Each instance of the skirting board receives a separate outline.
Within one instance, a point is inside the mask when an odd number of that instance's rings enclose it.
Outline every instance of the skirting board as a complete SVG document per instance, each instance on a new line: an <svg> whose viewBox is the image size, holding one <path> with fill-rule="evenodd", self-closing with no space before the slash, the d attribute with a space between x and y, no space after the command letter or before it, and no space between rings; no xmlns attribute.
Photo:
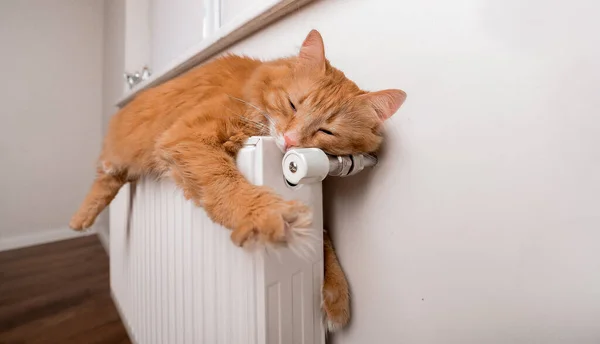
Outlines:
<svg viewBox="0 0 600 344"><path fill-rule="evenodd" d="M108 255L110 255L110 247L109 249L110 241L109 232L108 227L102 227L104 228L100 228L96 229L97 235L107 254Z"/></svg>
<svg viewBox="0 0 600 344"><path fill-rule="evenodd" d="M83 232L76 232L66 227L65 228L45 230L25 235L17 236L16 237L0 238L0 251L4 251L31 246L74 238L97 234L94 229Z"/></svg>

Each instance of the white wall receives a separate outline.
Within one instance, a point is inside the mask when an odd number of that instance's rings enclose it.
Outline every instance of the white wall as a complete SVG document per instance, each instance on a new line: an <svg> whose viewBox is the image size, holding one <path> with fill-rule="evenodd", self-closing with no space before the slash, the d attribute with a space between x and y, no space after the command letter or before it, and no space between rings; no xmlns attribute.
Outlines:
<svg viewBox="0 0 600 344"><path fill-rule="evenodd" d="M150 31L150 64L153 70L158 72L163 71L178 57L192 47L202 41L203 37L204 5L206 1L202 0L148 0Z"/></svg>
<svg viewBox="0 0 600 344"><path fill-rule="evenodd" d="M103 37L103 42L102 93L103 97L102 104L102 135L106 133L110 119L118 109L115 105L126 89L126 84L124 80L123 74L126 70L125 65L125 47L126 1L120 0L104 0ZM98 229L98 234L108 251L109 237L108 214L108 208L99 217L96 221L102 224ZM143 46L138 48L143 50Z"/></svg>
<svg viewBox="0 0 600 344"><path fill-rule="evenodd" d="M142 70L143 66L153 66L150 56L151 47L150 34L150 0L105 0L108 5L113 8L112 18L117 15L122 16L121 23L112 29L114 38L109 41L116 41L118 30L120 36L119 40L123 40L124 48L122 59L124 59L124 71L131 73ZM109 18L109 21L114 20Z"/></svg>
<svg viewBox="0 0 600 344"><path fill-rule="evenodd" d="M103 2L95 0L2 0L0 4L0 70L3 81L0 85L0 159L0 249L65 237L73 234L67 227L69 219L81 202L90 185L95 173L95 161L100 148L102 121L102 66Z"/></svg>
<svg viewBox="0 0 600 344"><path fill-rule="evenodd" d="M600 200L600 95L600 46L598 42L600 3L589 0L558 1L480 0L443 1L331 0L317 2L241 43L231 51L271 58L296 51L310 27L322 31L330 60L366 89L400 87L409 93L406 104L387 126L388 139L378 168L351 179L330 180L326 183L328 223L353 292L353 321L348 329L332 338L334 343L464 343L600 343Z"/></svg>
<svg viewBox="0 0 600 344"><path fill-rule="evenodd" d="M115 105L117 101L127 89L123 75L125 71L125 19L126 11L125 2L121 0L104 0L104 25L103 48L103 67L102 71L103 75L102 91L103 97L102 115L103 121L103 133L107 131L109 120L119 108Z"/></svg>

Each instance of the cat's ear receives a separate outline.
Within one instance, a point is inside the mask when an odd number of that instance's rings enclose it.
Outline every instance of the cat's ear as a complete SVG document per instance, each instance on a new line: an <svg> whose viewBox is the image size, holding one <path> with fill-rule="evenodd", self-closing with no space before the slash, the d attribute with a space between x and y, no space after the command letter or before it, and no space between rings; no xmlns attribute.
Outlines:
<svg viewBox="0 0 600 344"><path fill-rule="evenodd" d="M406 98L406 94L404 91L396 89L389 89L381 91L374 92L370 92L364 95L360 96L365 98L369 102L376 112L381 122L386 120L396 113L405 100Z"/></svg>
<svg viewBox="0 0 600 344"><path fill-rule="evenodd" d="M325 70L325 58L324 45L323 40L320 34L317 30L311 30L305 39L300 50L299 57L302 64L308 66Z"/></svg>

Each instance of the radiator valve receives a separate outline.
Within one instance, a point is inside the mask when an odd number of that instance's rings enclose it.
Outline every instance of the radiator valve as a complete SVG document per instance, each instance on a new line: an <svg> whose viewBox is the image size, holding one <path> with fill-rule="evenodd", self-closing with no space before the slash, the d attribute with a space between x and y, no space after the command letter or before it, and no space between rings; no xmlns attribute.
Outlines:
<svg viewBox="0 0 600 344"><path fill-rule="evenodd" d="M373 155L369 154L361 154L338 156L329 155L317 148L299 148L287 151L282 160L282 165L284 176L288 183L294 185L320 182L328 175L342 177L353 175L361 171L366 167L376 166L377 162L377 158Z"/></svg>

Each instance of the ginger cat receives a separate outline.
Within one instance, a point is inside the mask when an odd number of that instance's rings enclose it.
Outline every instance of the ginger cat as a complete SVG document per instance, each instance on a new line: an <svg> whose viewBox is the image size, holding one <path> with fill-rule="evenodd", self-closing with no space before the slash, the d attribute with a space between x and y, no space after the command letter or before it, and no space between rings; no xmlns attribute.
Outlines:
<svg viewBox="0 0 600 344"><path fill-rule="evenodd" d="M362 91L326 60L321 35L313 29L304 41L298 56L264 62L249 58L231 55L219 58L156 87L142 92L112 118L99 160L96 179L82 205L70 222L70 227L78 231L90 227L99 213L108 205L123 185L144 175L170 175L188 198L204 208L212 220L232 230L231 240L240 246L250 241L285 243L303 232L299 229L310 224L310 210L298 202L284 200L268 188L251 185L236 168L234 157L249 136L273 135L283 150L292 147L318 147L328 153L340 155L376 151L382 140L381 131L382 123L399 109L406 96L402 90L387 90L376 92ZM324 247L325 272L323 288L323 307L330 331L345 326L349 319L349 295L347 282L335 255L330 239L326 233Z"/></svg>

